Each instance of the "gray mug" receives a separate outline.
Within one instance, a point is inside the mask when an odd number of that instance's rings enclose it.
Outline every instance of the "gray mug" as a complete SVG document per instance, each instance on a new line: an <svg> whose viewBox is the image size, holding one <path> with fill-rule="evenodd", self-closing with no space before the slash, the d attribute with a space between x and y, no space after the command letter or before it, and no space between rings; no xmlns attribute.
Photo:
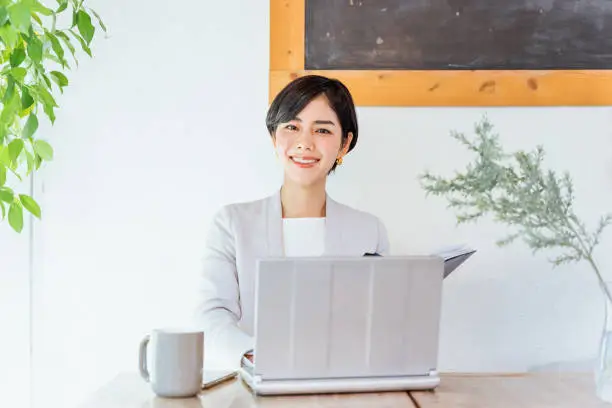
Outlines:
<svg viewBox="0 0 612 408"><path fill-rule="evenodd" d="M139 349L139 368L142 378L151 384L154 393L161 397L193 397L202 389L203 375L203 350L204 332L196 331L169 329L156 329L142 339Z"/></svg>

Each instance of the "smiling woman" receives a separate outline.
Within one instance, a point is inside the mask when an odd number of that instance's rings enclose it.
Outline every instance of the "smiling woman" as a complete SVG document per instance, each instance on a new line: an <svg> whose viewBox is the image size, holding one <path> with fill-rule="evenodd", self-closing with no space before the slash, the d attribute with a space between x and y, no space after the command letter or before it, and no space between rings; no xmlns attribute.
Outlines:
<svg viewBox="0 0 612 408"><path fill-rule="evenodd" d="M378 217L341 204L330 198L326 192L327 177L356 145L358 136L358 125L352 97L348 90L340 81L320 76L305 76L292 81L277 96L271 105L265 121L277 156L284 166L284 181L279 191L269 197L251 202L227 205L217 213L210 228L205 246L204 263L200 281L200 300L197 313L198 322L205 332L207 363L231 369L239 368L243 355L253 352L253 334L256 260L264 257L319 256L361 256L367 253L387 254L389 249L386 228Z"/></svg>
<svg viewBox="0 0 612 408"><path fill-rule="evenodd" d="M272 103L266 119L266 124L269 132L275 142L275 146L281 158L286 157L286 151L278 151L289 144L291 148L297 149L304 148L303 143L314 142L309 138L304 138L312 133L316 139L315 144L331 156L335 156L332 163L324 161L323 167L329 166L329 172L335 171L336 166L342 162L342 157L352 150L357 143L358 127L354 105L350 92L340 81L321 76L311 75L295 80L282 90ZM300 156L296 150L290 153ZM323 138L317 136L330 136Z"/></svg>

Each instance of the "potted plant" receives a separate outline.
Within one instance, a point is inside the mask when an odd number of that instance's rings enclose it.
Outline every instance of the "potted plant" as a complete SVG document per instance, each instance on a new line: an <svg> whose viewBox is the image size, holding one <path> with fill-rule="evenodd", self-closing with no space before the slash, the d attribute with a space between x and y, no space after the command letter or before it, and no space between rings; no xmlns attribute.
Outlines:
<svg viewBox="0 0 612 408"><path fill-rule="evenodd" d="M491 216L493 220L509 227L513 232L496 243L501 246L507 245L518 239L522 239L534 253L545 250L558 250L557 254L550 260L554 266L572 262L586 262L595 275L606 301L606 317L601 340L596 378L598 396L605 400L612 401L612 350L608 350L608 342L612 342L611 308L612 302L611 290L594 257L594 251L605 229L612 221L612 214L602 215L596 228L589 230L574 211L573 204L574 199L572 179L567 172L561 175L543 168L544 150L541 146L530 152L520 151L509 153L504 151L490 121L485 116L475 127L476 137L470 139L460 132L451 132L451 136L476 155L474 161L468 164L463 172L459 172L450 178L444 178L427 171L419 176L421 184L428 195L442 196L447 199L449 208L454 209L458 224L476 221L485 216Z"/></svg>
<svg viewBox="0 0 612 408"><path fill-rule="evenodd" d="M0 222L7 219L10 226L16 233L23 230L23 208L39 219L42 210L34 198L12 187L39 169L43 162L53 160L53 150L50 144L38 136L39 121L43 115L53 124L55 120L55 110L58 106L56 98L69 83L67 71L78 64L77 47L91 57L92 53L90 47L96 31L94 23L106 33L106 28L98 13L85 5L85 0L57 0L52 9L38 0L0 0L0 96L1 100L0 125ZM58 21L69 21L60 27Z"/></svg>

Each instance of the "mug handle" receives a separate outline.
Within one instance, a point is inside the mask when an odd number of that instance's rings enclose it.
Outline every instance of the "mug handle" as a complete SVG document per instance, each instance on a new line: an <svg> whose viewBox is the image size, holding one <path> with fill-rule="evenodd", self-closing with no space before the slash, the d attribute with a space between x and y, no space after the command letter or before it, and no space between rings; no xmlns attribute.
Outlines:
<svg viewBox="0 0 612 408"><path fill-rule="evenodd" d="M146 335L141 341L139 347L139 369L141 377L148 383L150 379L150 376L147 365L147 347L149 343L150 339L150 335Z"/></svg>

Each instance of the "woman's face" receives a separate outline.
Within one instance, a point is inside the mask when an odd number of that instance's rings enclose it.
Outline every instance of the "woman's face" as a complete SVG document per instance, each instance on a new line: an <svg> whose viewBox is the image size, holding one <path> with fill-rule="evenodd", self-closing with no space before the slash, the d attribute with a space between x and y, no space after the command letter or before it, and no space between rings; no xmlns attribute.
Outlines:
<svg viewBox="0 0 612 408"><path fill-rule="evenodd" d="M291 121L279 124L273 139L275 150L284 167L285 177L300 185L307 186L319 183L325 180L328 173L338 158L345 155L353 135L351 133L343 147L342 144L342 130L336 114L329 104L327 99L323 94L314 99Z"/></svg>

